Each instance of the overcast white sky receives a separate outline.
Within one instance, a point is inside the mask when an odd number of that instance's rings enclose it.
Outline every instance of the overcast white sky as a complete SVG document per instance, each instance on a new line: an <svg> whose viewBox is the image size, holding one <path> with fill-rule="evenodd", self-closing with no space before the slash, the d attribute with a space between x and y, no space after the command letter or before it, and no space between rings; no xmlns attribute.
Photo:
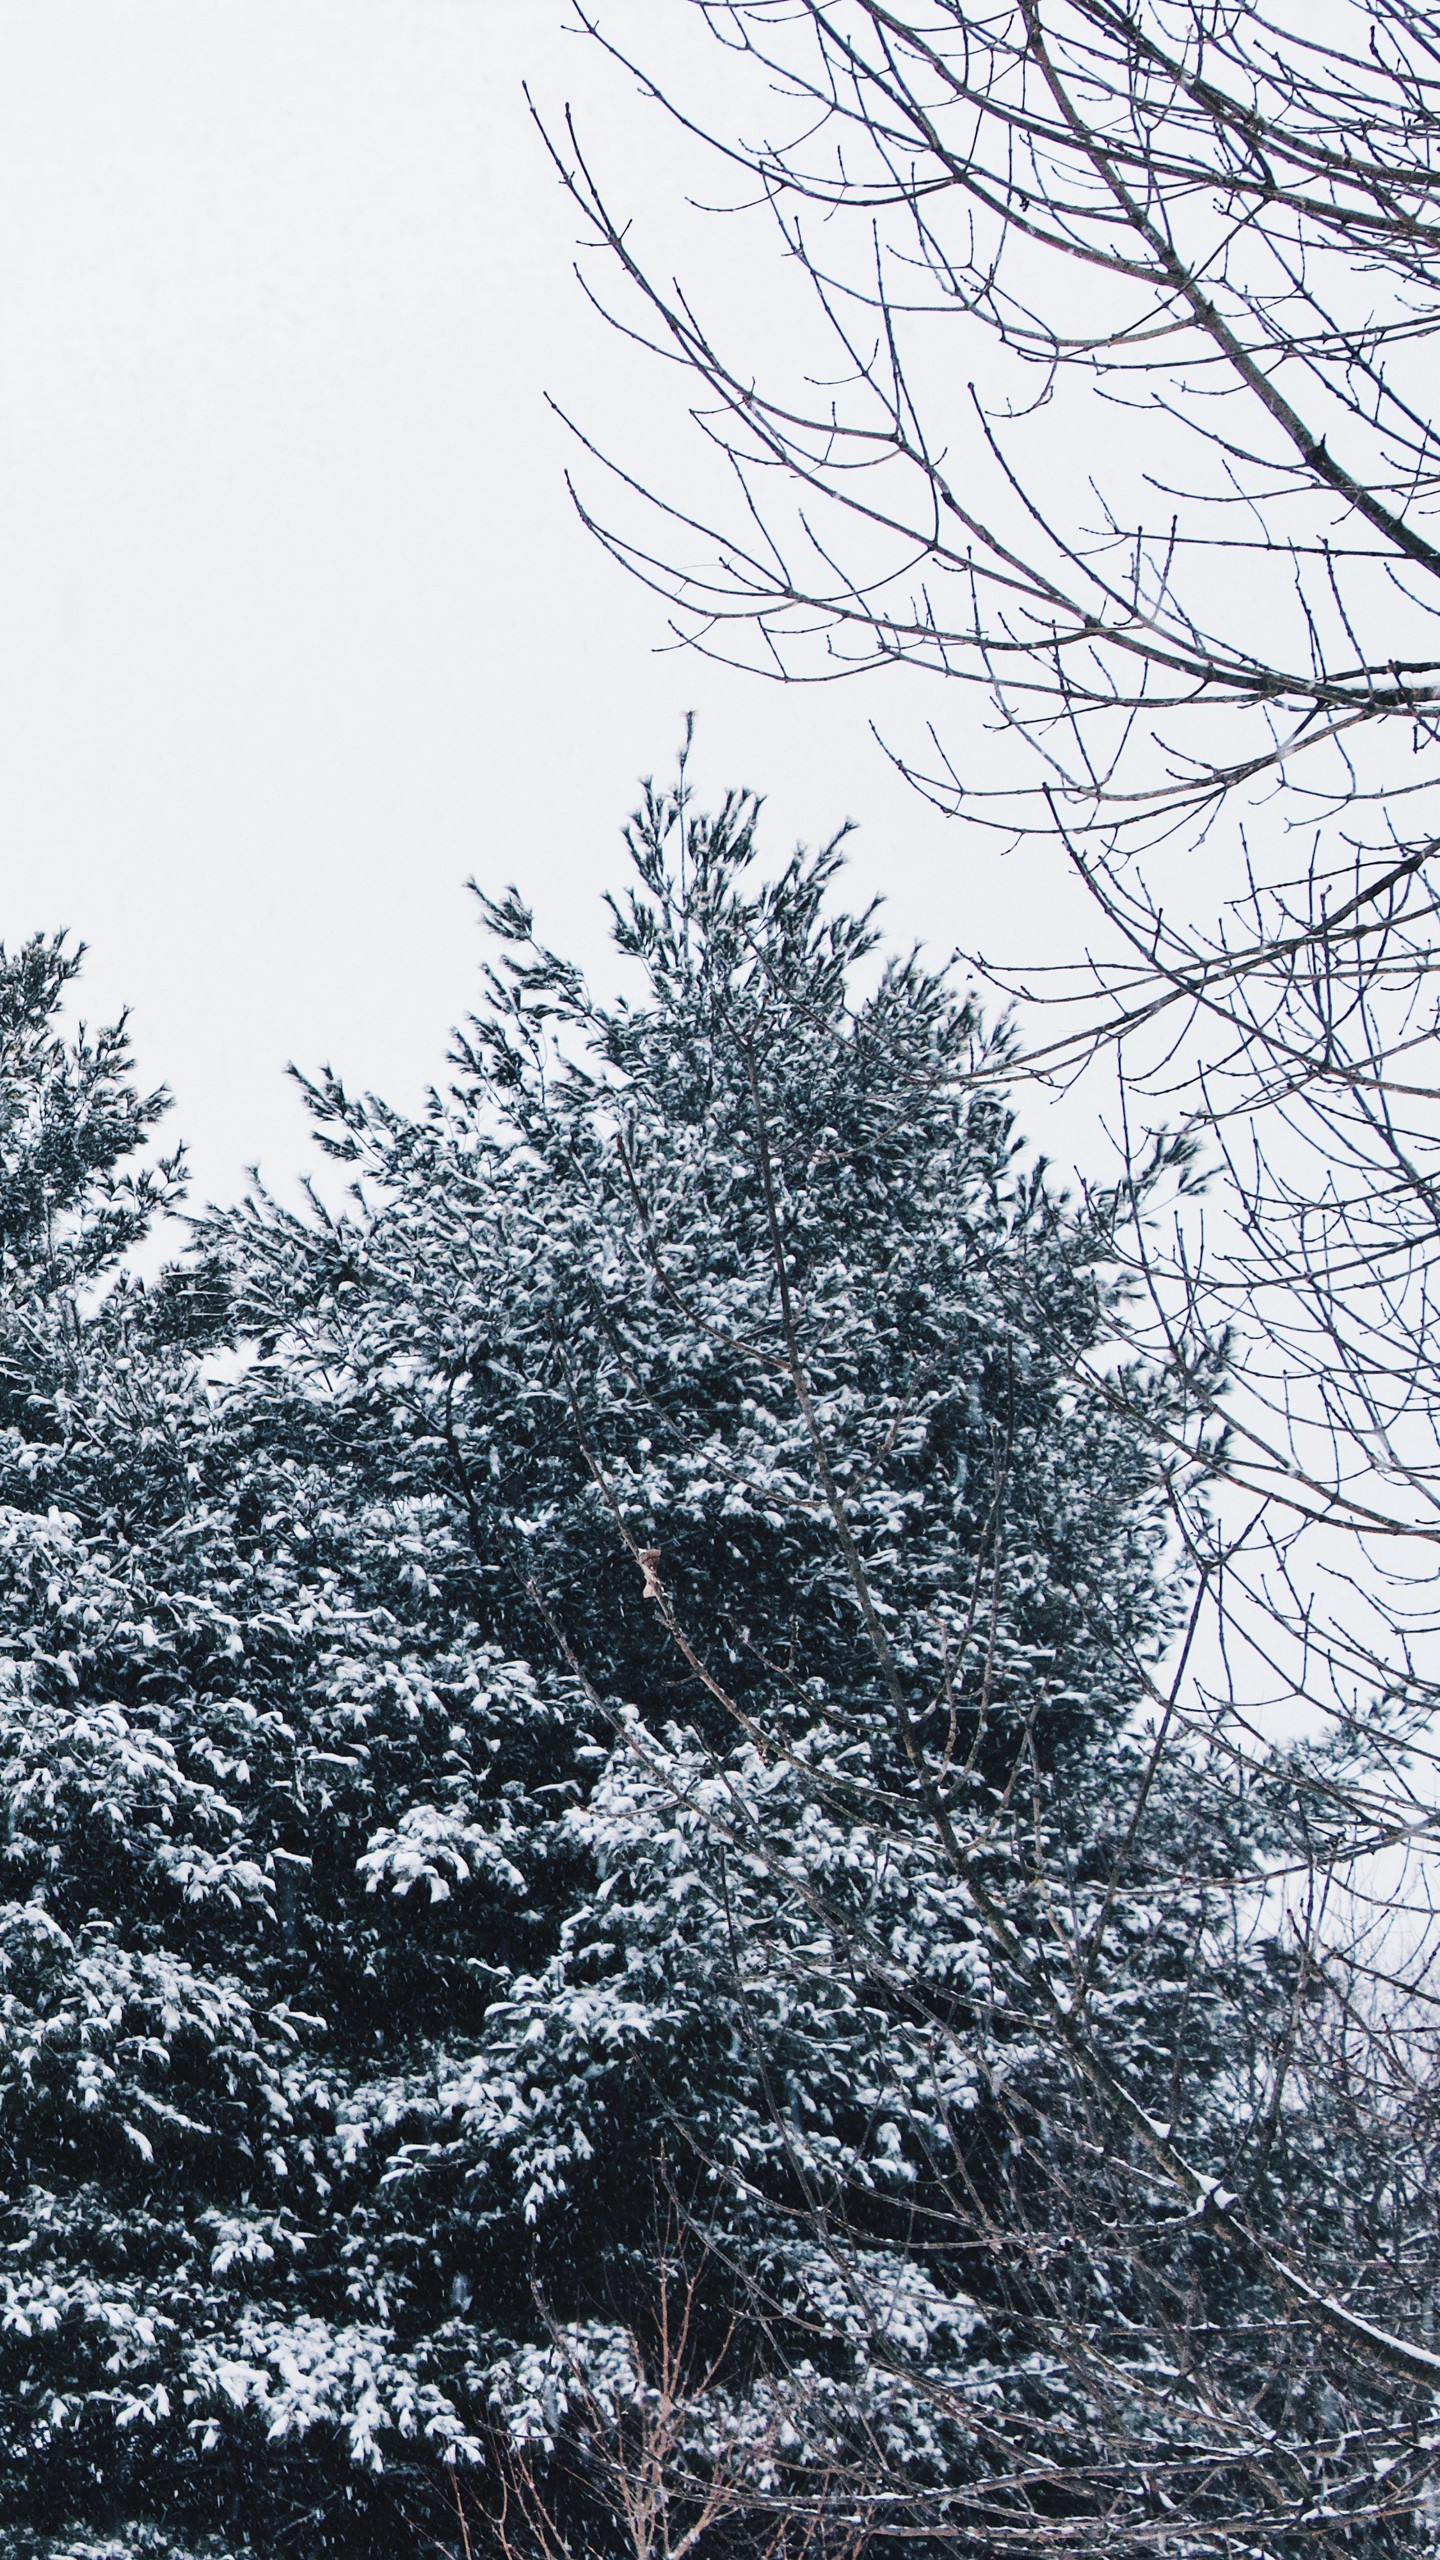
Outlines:
<svg viewBox="0 0 1440 2560"><path fill-rule="evenodd" d="M564 25L559 0L0 0L0 935L65 924L91 944L85 999L92 1018L130 1004L143 1073L172 1086L202 1195L232 1196L252 1159L282 1185L300 1164L304 1134L283 1065L331 1060L349 1079L411 1102L440 1065L446 1028L470 1000L479 941L462 883L519 881L552 939L595 959L598 891L617 874L617 832L640 772L668 766L687 706L700 712L704 781L752 781L770 794L775 852L855 816L857 888L886 888L898 938L1004 940L1009 889L891 777L866 731L881 701L856 687L787 693L659 652L661 613L585 536L562 487L567 440L544 408L545 389L614 421L651 415L651 377L588 317L569 270L574 226L525 113L522 77L553 107L570 95L621 174L642 162L636 111Z"/></svg>

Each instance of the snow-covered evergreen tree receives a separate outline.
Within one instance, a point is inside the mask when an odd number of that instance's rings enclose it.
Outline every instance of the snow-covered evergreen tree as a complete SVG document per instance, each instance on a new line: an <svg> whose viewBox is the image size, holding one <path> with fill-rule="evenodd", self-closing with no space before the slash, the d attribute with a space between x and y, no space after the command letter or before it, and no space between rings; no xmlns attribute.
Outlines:
<svg viewBox="0 0 1440 2560"><path fill-rule="evenodd" d="M1023 1161L998 1086L1005 1054L942 975L876 957L872 925L833 908L834 851L756 882L748 802L700 820L681 795L646 800L616 932L637 992L607 1007L534 941L518 898L490 909L503 957L444 1094L417 1120L317 1085L321 1138L356 1171L350 1208L219 1217L156 1287L99 1286L169 1177L125 1190L116 1169L155 1114L129 1090L122 1043L66 1047L53 1029L58 963L7 963L24 1034L0 1064L6 1225L0 1759L6 1822L0 2082L0 2525L49 2551L409 2551L450 2459L483 2465L493 2430L549 2448L588 2389L624 2396L628 2335L654 2313L657 2214L700 2268L696 2338L733 2345L693 2413L697 2445L748 2444L755 2476L795 2481L873 2459L923 2501L1085 2442L1096 2411L1064 2354L1066 2300L1134 2324L1120 2257L1063 2224L1096 2148L975 1917L978 1879L1025 1944L1094 1946L1086 1997L1158 2108L1194 2089L1223 2134L1234 2058L1194 1982L1237 1840L1183 1850L1184 1785L1152 1790L1145 1846L1113 1881L1141 1770L1145 1671L1172 1628L1157 1462L1106 1391L1108 1209L1067 1207Z"/></svg>
<svg viewBox="0 0 1440 2560"><path fill-rule="evenodd" d="M123 1028L66 1040L58 1016L77 956L39 943L0 963L0 1395L0 1795L5 1815L0 1924L0 2184L6 2216L0 2282L0 2531L57 2551L90 2547L89 2528L158 2551L162 2518L188 2550L190 2524L233 2538L338 2501L316 2547L346 2546L348 2468L362 2481L384 2431L399 2444L421 2419L432 2450L463 2429L449 2394L417 2373L386 2314L385 2222L368 2159L349 2186L346 2163L376 2130L354 2090L395 2031L433 2037L481 2019L475 1916L418 1935L393 1897L369 1893L362 1861L388 1807L445 1783L459 1717L493 1744L501 1781L527 1798L567 1766L569 1735L524 1668L501 1663L461 1601L437 1590L403 1491L351 1509L354 1474L290 1443L284 1397L268 1370L230 1394L206 1388L200 1356L225 1329L229 1286L214 1258L194 1257L147 1291L116 1276L124 1252L178 1195L179 1161L132 1173L128 1163L164 1107L132 1087ZM496 1915L507 1912L519 1880L496 1849L489 1874ZM521 1918L510 1957L529 1960L546 1942Z"/></svg>
<svg viewBox="0 0 1440 2560"><path fill-rule="evenodd" d="M996 2295L982 2320L974 2214L956 2215L949 2168L958 2122L995 2183L992 1966L910 1761L942 1768L951 1812L1025 1899L1002 1797L1024 1758L1023 1819L1057 1828L1095 1880L1130 1801L1140 1666L1166 1633L1159 1481L1151 1454L1079 1377L1106 1334L1105 1218L1068 1212L1022 1164L996 1079L1004 1060L961 995L913 961L876 969L871 923L832 911L834 852L753 883L750 804L699 821L680 797L649 799L631 843L640 877L616 918L620 949L642 974L634 1003L598 1007L569 968L535 946L517 899L490 910L505 955L485 1009L455 1050L456 1083L419 1124L326 1083L313 1094L323 1134L361 1181L353 1216L296 1221L264 1207L213 1241L237 1262L247 1323L267 1326L315 1446L415 1502L430 1553L506 1657L568 1673L577 1762L553 1774L545 1839L562 1887L521 1860L527 1906L552 1915L545 1963L496 1968L480 2034L410 2047L382 2102L399 2135L386 2195L443 2249L463 2316L446 2344L464 2406L477 2389L543 2432L568 2359L612 2354L616 2321L646 2316L660 2163L724 2275L717 2326L742 2302L803 2379L805 2444L826 2461L878 2422L935 2481L976 2453L956 2408L1035 2346ZM435 1794L392 1805L366 1860L376 1886L459 1885L445 1845L493 1820L472 1762ZM846 1542L861 1556L904 1708L887 1693ZM774 2375L732 2425L774 2429ZM1190 1902L1165 1943L1178 1984L1196 1913ZM537 2356L535 2287L565 2342Z"/></svg>

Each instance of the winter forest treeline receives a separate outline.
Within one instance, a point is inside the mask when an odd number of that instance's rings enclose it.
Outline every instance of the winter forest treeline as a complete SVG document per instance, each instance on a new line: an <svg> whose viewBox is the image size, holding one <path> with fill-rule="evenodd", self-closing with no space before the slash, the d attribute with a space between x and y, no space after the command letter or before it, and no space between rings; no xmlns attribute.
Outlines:
<svg viewBox="0 0 1440 2560"><path fill-rule="evenodd" d="M37 944L5 963L4 2297L0 2397L15 2521L160 2524L238 2548L409 2548L500 2429L544 2463L588 2405L632 2398L664 2284L684 2288L692 2329L680 2462L822 2507L876 2439L923 2502L1017 2428L1073 2422L1014 2271L987 2258L987 2222L1014 2213L1040 2246L1058 2167L1011 2147L1014 2106L1045 2108L1045 2066L1003 1991L913 1774L933 1767L1018 1931L1036 1928L1008 1836L1045 1825L1092 1902L1139 1771L1144 1680L1184 1605L1147 1448L1074 1374L1107 1329L1106 1208L1077 1212L1022 1165L1005 1103L972 1072L1001 1048L960 992L906 960L862 982L875 934L836 903L833 855L755 877L747 802L708 820L652 795L631 838L637 877L615 916L633 993L608 1010L532 939L518 900L488 911L500 965L453 1055L454 1082L415 1123L326 1082L311 1093L319 1138L357 1181L345 1211L294 1216L261 1198L201 1226L194 1250L145 1288L118 1267L175 1176L131 1169L159 1109L131 1089L122 1035L68 1043L56 1022L75 961ZM1185 1982L1206 1879L1162 1909L1146 1884L1186 1812L1174 1786L1126 1886L1103 1973L1135 2062ZM865 1611L878 1612L905 1703L899 1723L878 1673ZM1078 2143L1063 2102L1045 2145Z"/></svg>
<svg viewBox="0 0 1440 2560"><path fill-rule="evenodd" d="M486 908L495 959L442 1091L415 1121L325 1079L310 1091L318 1139L354 1178L343 1210L247 1201L145 1286L123 1256L175 1190L118 1031L87 1041L60 1028L76 958L38 942L3 964L3 2039L0 2480L16 2549L227 2554L445 2549L769 2551L915 2542L1026 2550L1138 2525L1157 2484L1228 2534L1254 2467L1256 2351L1322 2435L1344 2347L1147 2164L1131 2127L1052 2033L1038 1985L1053 1979L1153 2128L1172 2127L1199 2177L1311 2262L1369 2247L1385 2137L1317 2061L1282 1920L1253 1890L1287 1820L1283 1796L1156 1747L1156 1668L1175 1650L1196 1582L1169 1524L1162 1459L1179 1390L1120 1349L1119 1196L1067 1200L1024 1153L1002 1093L1008 1034L844 906L836 852L758 865L750 801L699 815L681 790L646 796L613 920L629 991L608 1007L534 939L518 897ZM1395 2193L1406 2249L1429 2249L1429 2214Z"/></svg>

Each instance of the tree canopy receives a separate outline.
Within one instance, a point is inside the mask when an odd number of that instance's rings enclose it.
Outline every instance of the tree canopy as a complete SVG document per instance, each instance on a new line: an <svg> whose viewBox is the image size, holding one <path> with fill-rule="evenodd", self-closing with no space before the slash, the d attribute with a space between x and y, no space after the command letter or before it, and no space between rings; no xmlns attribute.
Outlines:
<svg viewBox="0 0 1440 2560"><path fill-rule="evenodd" d="M1023 1151L992 1074L1006 1047L944 973L879 952L874 921L835 904L838 848L757 873L749 800L698 816L682 788L646 797L614 926L630 992L606 1004L541 946L516 895L487 907L498 956L443 1091L414 1119L323 1078L310 1088L319 1137L355 1184L342 1209L250 1204L200 1222L192 1252L147 1287L118 1273L120 1253L163 1189L119 1170L157 1111L131 1089L122 1033L71 1043L55 1028L68 962L34 948L5 963L5 997L25 1028L4 1063L5 1196L25 1201L4 1272L3 1756L7 1881L0 2146L7 2203L0 2364L8 2516L50 2550L268 2548L400 2551L443 2497L446 2461L493 2469L495 2433L549 2461L655 2315L657 2263L679 2250L706 2359L689 2439L812 2501L875 2443L921 2501L1016 2462L1015 2434L1074 2423L1045 2293L986 2231L1008 2221L1024 2255L1056 2212L1053 2169L1010 2156L1015 2089L1034 2114L1046 2072L948 1847L959 1830L1027 1941L1048 1930L1019 1841L1043 1831L1094 1919L1143 1773L1146 1684L1185 1603L1153 1447L1083 1374L1112 1327L1113 1202L1066 1202ZM1151 1846L1127 1874L1094 1988L1137 2066L1184 1998L1213 1912L1199 1868L1157 1898ZM1184 1817L1172 1786L1154 1840Z"/></svg>

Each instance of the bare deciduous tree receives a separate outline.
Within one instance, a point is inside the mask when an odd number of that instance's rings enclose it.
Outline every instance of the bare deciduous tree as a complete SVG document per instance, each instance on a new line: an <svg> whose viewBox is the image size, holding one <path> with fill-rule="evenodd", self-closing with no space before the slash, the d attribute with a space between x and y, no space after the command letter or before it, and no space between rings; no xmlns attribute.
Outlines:
<svg viewBox="0 0 1440 2560"><path fill-rule="evenodd" d="M497 2429L487 2495L473 2495L458 2469L452 2473L456 2535L462 2560L487 2552L500 2560L566 2560L612 2546L626 2560L710 2560L739 2550L760 2560L802 2560L814 2548L837 2560L856 2551L863 2537L852 2515L828 2516L824 2494L789 2494L778 2422L756 2425L753 2409L728 2396L732 2363L745 2344L733 2312L715 2335L705 2315L706 2252L691 2249L673 2196L656 2198L653 2316L645 2336L632 2325L614 2328L609 2357L598 2364L591 2336L581 2348L561 2323L545 2318L548 2346L534 2355L534 2418L527 2430Z"/></svg>
<svg viewBox="0 0 1440 2560"><path fill-rule="evenodd" d="M1116 2431L1093 2474L1130 2487L1053 2519L1053 2543L1375 2547L1431 2530L1426 2408L1435 2383L1436 2224L1427 2191L1437 2093L1431 1942L1440 1515L1440 1084L1434 1076L1440 448L1431 403L1440 222L1440 12L1398 0L1339 0L1323 11L1176 0L693 0L698 73L718 45L742 78L734 121L631 61L708 170L730 171L731 221L767 225L813 325L786 363L726 334L633 232L573 123L550 135L559 168L611 270L616 320L683 372L698 433L693 491L651 487L614 455L609 501L586 479L581 510L695 646L797 681L900 665L947 688L933 717L891 749L918 788L984 834L1058 844L1094 899L1096 944L1070 971L1002 980L1027 1001L1029 1071L1054 1080L1114 1069L1130 1180L1177 1122L1199 1146L1210 1189L1157 1221L1152 1190L1115 1248L1132 1266L1134 1343L1186 1389L1187 1421L1163 1405L1177 1528L1199 1592L1192 1640L1156 1710L1155 1758L1202 1773L1218 1835L1228 1788L1265 1796L1274 1820L1268 1880L1237 1885L1233 1912L1282 1909L1294 1961L1283 2028L1257 2026L1232 2180L1127 2077L1093 1986L1098 1950L1152 1817L1144 1781L1110 1875L1082 1923L1039 1838L1029 1884L1057 1918L1051 1964L1016 1937L921 1750L916 1795L969 1887L1000 1975L1070 2081L1077 2115L1065 2167L1073 2249L1088 2252L1107 2211L1148 2308L1155 2398L1111 2396ZM1244 2275L1237 2330L1220 2343L1184 2260L1197 2230ZM885 1683L884 1596L867 1593L821 1437L814 1461ZM1168 2486L1136 2453L1161 2407L1206 2422ZM1053 2325L1103 2406L1109 2352L1058 2287ZM612 10L576 8L594 41L625 59ZM1330 2184L1287 2130L1327 2127ZM1059 2208L1039 2260L1054 2284ZM1138 2199L1179 2198L1183 2227Z"/></svg>

